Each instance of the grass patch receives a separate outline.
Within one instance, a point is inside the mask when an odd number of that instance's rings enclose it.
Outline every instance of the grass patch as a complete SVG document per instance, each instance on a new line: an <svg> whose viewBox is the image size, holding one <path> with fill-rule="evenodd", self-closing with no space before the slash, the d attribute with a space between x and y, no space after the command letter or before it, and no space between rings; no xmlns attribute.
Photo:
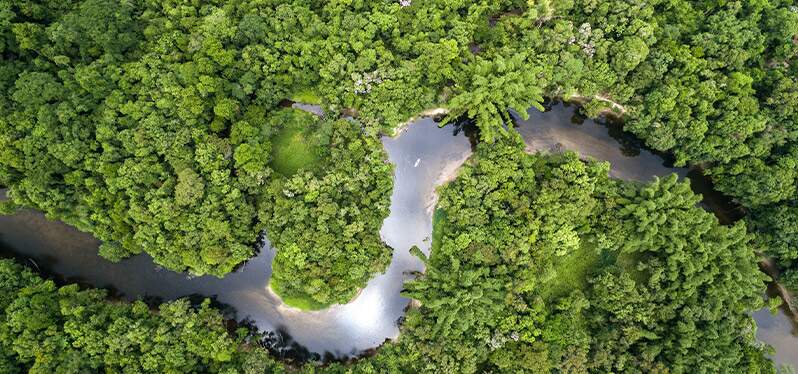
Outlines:
<svg viewBox="0 0 798 374"><path fill-rule="evenodd" d="M600 252L596 250L596 245L586 240L581 240L581 246L574 252L562 259L553 267L556 272L556 277L544 287L541 294L545 300L550 300L568 295L572 291L576 289L585 290L588 286L588 278L592 270L601 266L602 256Z"/></svg>
<svg viewBox="0 0 798 374"><path fill-rule="evenodd" d="M320 96L308 89L304 89L297 92L293 95L291 95L290 100L294 102L308 104L314 104L318 105L322 104L322 100Z"/></svg>
<svg viewBox="0 0 798 374"><path fill-rule="evenodd" d="M277 294L286 305L305 311L315 311L325 309L333 304L327 304L321 303L312 298L308 295L304 294L286 294L280 285L279 281L272 277L269 282L269 286L275 294Z"/></svg>
<svg viewBox="0 0 798 374"><path fill-rule="evenodd" d="M311 136L313 123L309 121L300 121L285 122L272 140L272 165L275 171L287 177L292 175L301 169L313 169L319 162L319 158L320 150Z"/></svg>
<svg viewBox="0 0 798 374"><path fill-rule="evenodd" d="M434 211L432 222L432 236L431 251L435 251L439 249L442 244L444 225L446 221L447 214L444 210L439 208ZM431 255L434 252L430 252Z"/></svg>
<svg viewBox="0 0 798 374"><path fill-rule="evenodd" d="M646 272L637 270L637 264L643 259L639 253L618 253L614 251L596 251L596 244L583 238L580 248L554 265L556 275L554 279L544 286L541 295L547 301L566 296L574 289L586 290L588 286L588 280L594 271L614 264L624 269L632 278L637 283L645 282L648 278Z"/></svg>

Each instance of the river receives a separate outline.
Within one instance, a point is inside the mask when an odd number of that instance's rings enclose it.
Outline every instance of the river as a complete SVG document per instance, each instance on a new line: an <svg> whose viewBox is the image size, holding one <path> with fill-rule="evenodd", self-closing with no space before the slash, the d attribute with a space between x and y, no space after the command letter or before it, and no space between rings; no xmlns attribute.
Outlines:
<svg viewBox="0 0 798 374"><path fill-rule="evenodd" d="M222 279L209 276L195 278L161 269L145 254L113 264L97 256L98 240L60 222L45 219L41 212L25 211L12 216L0 216L0 252L28 259L31 265L49 274L56 274L66 280L112 289L115 295L131 299L147 297L168 300L189 295L214 296L217 301L235 309L237 319L250 321L263 331L273 331L272 340L282 348L281 354L304 358L341 357L359 354L399 335L397 324L409 302L399 294L408 272L423 270L422 263L408 252L414 244L428 252L432 227L431 218L436 199L435 188L456 175L457 168L471 155L470 141L460 129L449 126L440 129L431 119L424 118L403 129L397 137L383 137L383 144L395 168L394 183L390 212L380 232L385 242L394 249L393 260L387 271L371 280L352 303L314 312L304 312L285 307L267 287L274 250L266 240L260 247L259 254L235 272ZM644 181L675 172L681 177L692 177L694 189L706 195L705 203L725 221L737 214L734 208L710 192L712 187L695 171L667 166L661 157L645 150L631 137L625 136L616 129L574 116L574 108L554 104L545 114L531 108L529 120L517 120L518 129L527 143L528 151L575 150L585 157L610 161L612 177ZM798 344L788 317L782 313L775 315L759 310L754 316L760 326L757 337L776 347L776 362L798 364Z"/></svg>
<svg viewBox="0 0 798 374"><path fill-rule="evenodd" d="M441 129L430 119L421 119L398 137L384 137L383 143L395 168L394 185L390 211L381 231L382 239L394 249L393 260L386 272L372 279L353 302L345 305L336 305L322 311L304 312L284 306L268 288L273 250L267 241L261 245L259 254L234 273L220 279L212 276L192 277L158 268L147 255L140 255L116 264L106 261L97 255L99 241L60 222L47 220L40 212L27 211L11 216L0 216L0 242L6 249L7 254L31 258L45 273L58 274L68 280L115 290L118 295L131 299L148 296L169 300L188 295L216 296L216 301L235 308L238 319L249 319L263 331L279 331L276 337L280 346L289 346L295 342L310 351L325 356L341 357L355 355L380 345L386 340L398 336L397 320L402 317L409 300L400 296L405 272L423 270L422 263L408 252L414 244L427 252L432 229L431 213L435 203L435 189L471 155L470 141L451 127ZM284 353L304 358L302 349Z"/></svg>

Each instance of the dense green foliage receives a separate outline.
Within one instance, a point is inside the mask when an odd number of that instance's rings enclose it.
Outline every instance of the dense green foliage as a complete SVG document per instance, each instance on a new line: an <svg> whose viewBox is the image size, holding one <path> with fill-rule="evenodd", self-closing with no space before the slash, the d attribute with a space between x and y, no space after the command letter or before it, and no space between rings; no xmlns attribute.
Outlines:
<svg viewBox="0 0 798 374"><path fill-rule="evenodd" d="M302 143L317 151L318 165L309 169L303 169L289 177L275 178L266 191L267 197L260 203L260 216L277 251L273 264L272 287L288 304L306 309L320 309L332 303L347 303L374 274L384 271L390 261L391 250L382 241L378 232L388 211L392 187L392 167L384 161L386 156L378 140L373 137L363 137L359 125L346 120L328 121L322 120L309 123L314 128L312 136L303 137ZM294 116L314 117L309 114L292 110Z"/></svg>
<svg viewBox="0 0 798 374"><path fill-rule="evenodd" d="M280 55L277 31L260 30L275 10L264 6L262 18L247 10L257 4L182 5L176 8L164 2L89 1L30 3L0 1L3 62L0 77L0 185L8 186L15 205L38 208L105 241L100 253L113 261L145 251L168 269L221 276L252 255L259 232L266 228L280 252L276 269L286 269L282 284L291 294L300 289L322 303L344 302L375 273L383 270L390 257L378 234L390 194L390 169L381 163L383 154L373 131L364 134L355 124L327 121L322 127L312 115L280 110L278 103L297 87L280 71L288 66L268 68L270 55ZM326 175L291 174L324 165Z"/></svg>
<svg viewBox="0 0 798 374"><path fill-rule="evenodd" d="M754 251L778 258L786 285L798 290L798 4L794 1L457 0L401 1L234 0L230 1L0 0L0 185L9 187L13 202L1 203L0 213L20 206L37 208L103 240L102 255L115 260L146 251L168 269L221 276L251 256L259 232L265 230L277 248L273 288L291 302L311 309L349 300L391 257L377 235L390 196L390 172L375 136L423 109L441 105L476 119L484 144L461 178L443 190L441 219L427 275L408 286L408 295L422 301L422 308L409 313L402 340L355 369L382 371L461 371L526 369L530 371L756 371L768 365L752 342L749 310L758 306L762 280L754 265ZM750 243L742 223L726 228L694 206L696 201L685 185L668 178L643 187L607 179L605 166L583 163L568 155L549 158L522 155L506 125L509 107L521 113L545 96L582 100L589 115L613 109L624 112L625 127L656 149L674 154L677 163L703 166L719 188L749 210L748 226L756 236ZM355 123L280 109L280 100L297 97L322 103L331 114L353 114ZM2 354L25 356L6 345Z"/></svg>
<svg viewBox="0 0 798 374"><path fill-rule="evenodd" d="M659 0L644 2L578 0L557 2L545 0L462 1L448 0L401 2L249 0L166 3L151 1L123 2L107 0L23 2L0 1L0 92L0 183L10 186L16 204L39 208L106 241L102 252L111 259L146 251L170 269L222 275L250 256L260 222L256 217L257 187L246 174L266 174L256 156L241 150L240 158L250 157L245 173L230 155L235 144L230 133L238 122L257 124L286 97L312 98L336 112L350 107L366 127L387 129L425 108L441 104L476 118L486 141L508 134L503 123L509 106L522 112L546 95L586 98L592 115L616 102L625 110L628 128L655 148L674 153L678 162L707 165L719 188L751 208L766 211L777 205L797 206L795 164L798 34L798 12L793 0L704 2L681 0ZM761 250L790 261L777 250L779 244L766 239L784 229L760 214Z"/></svg>
<svg viewBox="0 0 798 374"><path fill-rule="evenodd" d="M115 260L145 251L168 269L223 275L251 256L259 232L272 217L257 211L283 209L264 205L273 199L262 192L272 179L270 138L276 129L278 102L289 95L292 85L263 64L272 49L280 49L270 38L280 33L259 31L263 20L234 5L173 7L159 2L90 1L31 3L0 1L3 16L0 31L3 38L2 91L0 133L0 184L9 186L15 204L38 208L105 241L100 253ZM357 284L335 285L336 291L352 292L388 259L363 259L366 255L387 257L385 249L375 250L381 220L372 216L387 213L382 209L360 214L375 198L361 200L348 196L349 202L334 201L354 211L321 239L345 242L368 237L369 247L357 250L351 278L359 279ZM339 153L344 165L331 174L340 179L358 178L351 185L381 185L377 192L384 192L391 179L363 180L384 174L347 174L359 160L351 157L379 157L380 142L360 140L361 152ZM332 205L321 206L308 200L306 218L329 217ZM290 151L274 165L279 170L299 167ZM350 259L343 252L350 245L340 245L330 254L338 262ZM316 263L319 252L331 252L328 242L323 248L307 248ZM361 227L344 230L347 219L358 220ZM315 229L326 220L322 220L297 229ZM327 188L348 182L326 180ZM309 126L313 121L304 118L296 125ZM324 300L339 300L325 293Z"/></svg>
<svg viewBox="0 0 798 374"><path fill-rule="evenodd" d="M106 291L94 289L80 290L77 285L57 286L50 280L43 280L27 269L8 260L0 260L0 370L4 373L23 373L139 372L156 373L186 373L190 372L229 373L258 373L282 371L282 367L276 364L263 349L243 345L249 334L244 328L232 334L228 332L222 316L205 301L195 309L185 299L162 304L155 312L142 302L127 303L106 301Z"/></svg>
<svg viewBox="0 0 798 374"><path fill-rule="evenodd" d="M744 225L721 226L713 215L696 206L698 200L686 182L678 182L674 176L643 185L608 179L607 164L584 162L571 153L548 156L524 154L520 145L502 141L491 146L480 145L475 157L456 180L442 189L439 207L447 212L439 244L429 257L425 275L407 285L407 295L421 301L420 308L409 312L400 342L359 366L381 372L399 369L409 372L654 372L773 372L773 367L753 337L753 321L747 312L762 307L763 278L756 266ZM548 290L557 286L561 276L572 271L585 279L584 285L553 296ZM573 255L590 264L574 266ZM596 256L582 257L585 251L596 251Z"/></svg>
<svg viewBox="0 0 798 374"><path fill-rule="evenodd" d="M785 240L793 230L786 223L798 220L797 210L790 208L798 204L797 180L798 153L796 149L798 114L798 9L794 1L747 1L701 2L665 0L648 2L643 5L618 7L620 2L589 2L575 6L569 16L589 24L593 34L600 31L595 58L602 61L604 48L608 67L613 67L612 80L601 84L598 92L624 105L627 111L625 128L640 136L654 148L674 154L678 164L698 164L706 167L718 188L755 212L751 217L752 227L762 236L756 243L757 250L778 258L789 274L797 270L795 240L785 252Z"/></svg>

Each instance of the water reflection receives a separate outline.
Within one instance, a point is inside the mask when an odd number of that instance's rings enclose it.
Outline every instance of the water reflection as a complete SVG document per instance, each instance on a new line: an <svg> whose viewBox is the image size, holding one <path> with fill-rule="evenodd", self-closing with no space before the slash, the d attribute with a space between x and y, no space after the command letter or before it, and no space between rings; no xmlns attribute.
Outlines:
<svg viewBox="0 0 798 374"><path fill-rule="evenodd" d="M270 339L270 344L280 355L301 358L341 357L358 354L398 335L397 323L409 301L400 296L406 272L423 270L422 263L408 252L414 244L427 251L430 244L424 240L431 235L431 216L435 187L458 168L471 153L469 141L463 132L456 132L452 127L440 128L431 119L423 119L410 126L398 138L384 138L383 143L395 168L391 213L384 223L381 234L386 243L394 249L393 260L386 273L375 277L352 303L333 306L323 311L305 312L284 306L267 287L274 250L264 239L259 255L223 279L207 276L193 278L157 268L148 255L141 255L113 264L97 256L98 241L91 236L59 222L47 221L41 213L27 211L11 216L0 216L0 240L5 246L7 255L17 255L33 261L46 272L61 275L65 280L115 290L116 294L131 299L141 298L169 300L188 295L214 296L218 302L233 307L237 313L236 318L249 320L262 330L275 332Z"/></svg>
<svg viewBox="0 0 798 374"><path fill-rule="evenodd" d="M514 114L516 128L523 137L529 152L541 152L571 150L579 152L580 156L590 159L608 161L610 165L610 176L625 180L648 181L655 176L665 176L675 172L680 177L687 177L688 169L670 167L662 157L643 148L641 144L619 129L617 124L603 124L580 116L574 107L569 107L562 104L550 104L545 113L533 108L528 111L529 119L525 120ZM615 128L611 134L611 128Z"/></svg>
<svg viewBox="0 0 798 374"><path fill-rule="evenodd" d="M395 338L399 333L397 323L409 301L399 295L403 284L411 272L423 270L422 263L408 252L415 244L428 254L432 212L436 202L435 187L454 177L459 167L471 153L471 145L478 137L472 121L457 121L451 126L440 128L431 119L423 119L407 127L397 138L384 138L383 143L395 168L390 214L382 225L381 234L386 243L394 249L392 262L385 273L375 277L352 303L314 312L303 312L283 306L267 287L274 251L265 239L260 253L235 272L222 279L207 276L190 279L184 275L158 269L145 254L115 265L97 256L98 240L59 222L47 221L41 213L24 212L11 216L0 216L0 248L0 252L20 255L46 272L60 274L68 280L98 287L109 288L128 299L149 298L168 300L188 295L215 296L217 302L235 309L238 318L250 321L267 334L266 344L281 357L316 359L357 354L380 345L387 339ZM611 176L629 180L645 181L672 173L691 179L693 190L704 195L704 204L726 223L739 219L744 212L712 189L711 183L698 171L671 167L666 158L646 150L639 140L621 130L620 125L587 120L570 107L551 102L546 114L531 108L529 120L521 120L515 115L517 129L525 140L528 151L576 150L584 157L611 162ZM789 318L782 313L774 316L764 310L753 314L759 325L758 338L776 347L776 361L798 365L798 342L792 334Z"/></svg>
<svg viewBox="0 0 798 374"><path fill-rule="evenodd" d="M775 348L775 353L772 357L777 364L788 364L798 369L798 327L786 308L783 306L773 313L764 308L751 314L757 323L757 330L756 335L759 340L767 343ZM774 290L773 284L768 289L768 297L778 297L778 292Z"/></svg>

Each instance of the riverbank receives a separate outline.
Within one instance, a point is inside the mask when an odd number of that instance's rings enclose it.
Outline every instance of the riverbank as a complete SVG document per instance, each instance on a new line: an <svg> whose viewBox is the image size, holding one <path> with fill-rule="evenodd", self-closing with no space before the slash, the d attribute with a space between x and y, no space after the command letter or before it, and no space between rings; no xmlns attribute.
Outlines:
<svg viewBox="0 0 798 374"><path fill-rule="evenodd" d="M759 265L763 272L773 279L772 288L778 296L783 300L783 304L787 314L796 326L798 326L798 312L794 297L794 295L785 287L778 282L780 274L778 267L772 259L764 256L761 261L760 259Z"/></svg>
<svg viewBox="0 0 798 374"><path fill-rule="evenodd" d="M746 212L730 198L716 191L711 178L704 174L704 165L698 165L687 168L678 168L665 165L667 155L645 148L644 142L637 142L638 146L624 145L602 127L610 126L590 119L587 124L574 125L563 121L551 123L545 114L533 110L529 121L517 119L518 129L527 143L527 152L556 151L564 149L578 150L580 156L610 162L611 175L618 178L644 181L656 176L661 177L673 172L681 177L690 179L692 191L702 195L702 204L716 215L723 224L731 224L745 217ZM778 283L778 270L776 265L770 258L762 257L759 264L762 271L773 279L773 286L784 303L789 319L798 326L798 309L793 294L785 287ZM601 113L610 115L612 121L622 121L626 108L608 99L592 97L612 104L612 108L621 110ZM581 100L592 99L576 95L578 106ZM613 146L611 139L617 141L621 147ZM555 105L551 110L558 110ZM561 142L555 139L566 140ZM579 111L575 108L574 113Z"/></svg>
<svg viewBox="0 0 798 374"><path fill-rule="evenodd" d="M322 310L334 305L321 303L313 299L308 295L285 295L281 290L279 281L273 277L270 277L267 290L287 308L292 308L298 311L308 312Z"/></svg>
<svg viewBox="0 0 798 374"><path fill-rule="evenodd" d="M442 107L438 107L425 110L418 114L409 118L408 120L399 124L394 127L392 132L391 137L395 137L399 135L404 131L413 123L425 118L431 118L436 119L441 118L449 114L449 109Z"/></svg>
<svg viewBox="0 0 798 374"><path fill-rule="evenodd" d="M610 106L604 109L599 109L597 114L600 115L611 116L620 119L627 113L627 108L623 105L606 96L602 95L586 96L576 94L574 95L566 96L560 95L554 97L558 97L565 101L579 105L583 105L595 100L609 104Z"/></svg>
<svg viewBox="0 0 798 374"><path fill-rule="evenodd" d="M145 299L157 302L192 295L210 297L235 309L235 320L249 320L261 331L272 331L276 349L306 353L300 355L308 360L341 359L357 356L383 344L386 339L395 339L399 334L398 320L402 317L409 300L400 295L408 273L422 270L423 266L409 251L415 244L428 252L426 240L431 234L431 215L427 213L442 170L456 170L470 152L470 141L461 133L454 133L451 128L441 128L430 119L423 119L411 126L398 137L383 137L382 141L394 170L394 188L391 198L390 214L384 222L380 233L384 242L394 249L392 261L387 271L371 279L352 302L310 312L287 307L269 288L272 260L276 252L268 240L264 240L256 257L252 258L236 271L221 279L209 276L193 277L161 269L146 255L135 256L115 264L97 256L100 241L60 222L48 220L39 212L20 212L13 216L0 216L0 239L23 257L31 259L42 267L67 279L96 287L113 289L114 294L127 300Z"/></svg>
<svg viewBox="0 0 798 374"><path fill-rule="evenodd" d="M452 126L442 127L427 117L415 123L396 137L383 137L383 143L394 169L395 186L391 198L391 213L383 224L381 234L385 242L394 249L393 260L386 272L372 279L351 303L310 312L288 308L268 289L274 250L266 239L258 254L237 271L221 279L213 277L190 277L156 268L147 256L137 256L115 265L96 256L98 241L61 223L47 220L39 213L24 213L0 218L0 234L3 241L23 250L23 255L65 277L98 287L112 287L117 294L127 299L148 298L155 300L169 300L193 294L213 297L236 310L236 320L250 320L262 331L273 331L276 346L292 352L306 351L305 358L315 360L326 356L337 359L357 356L399 336L398 321L412 300L401 297L402 285L415 272L423 270L423 264L408 252L414 245L429 253L432 236L432 210L437 203L435 191L437 186L456 177L462 163L470 156L471 145L464 133ZM560 148L581 151L591 157L611 157L613 176L644 179L677 171L682 176L687 170L670 168L656 155L633 149L610 136L608 128L588 119L579 125L570 122L576 108L555 105L549 113L531 111L529 123L518 128L529 139L536 139L538 149L549 150L558 144ZM757 313L763 324L780 317ZM780 353L786 349L781 340L772 342Z"/></svg>
<svg viewBox="0 0 798 374"><path fill-rule="evenodd" d="M327 304L321 303L313 299L308 295L297 295L283 296L282 292L278 291L280 289L279 282L273 277L271 277L267 286L267 291L282 303L282 307L288 309L298 312L310 312L319 311L338 305L345 305L353 302L363 293L363 288L358 288L354 294L346 304L337 304L331 303Z"/></svg>

